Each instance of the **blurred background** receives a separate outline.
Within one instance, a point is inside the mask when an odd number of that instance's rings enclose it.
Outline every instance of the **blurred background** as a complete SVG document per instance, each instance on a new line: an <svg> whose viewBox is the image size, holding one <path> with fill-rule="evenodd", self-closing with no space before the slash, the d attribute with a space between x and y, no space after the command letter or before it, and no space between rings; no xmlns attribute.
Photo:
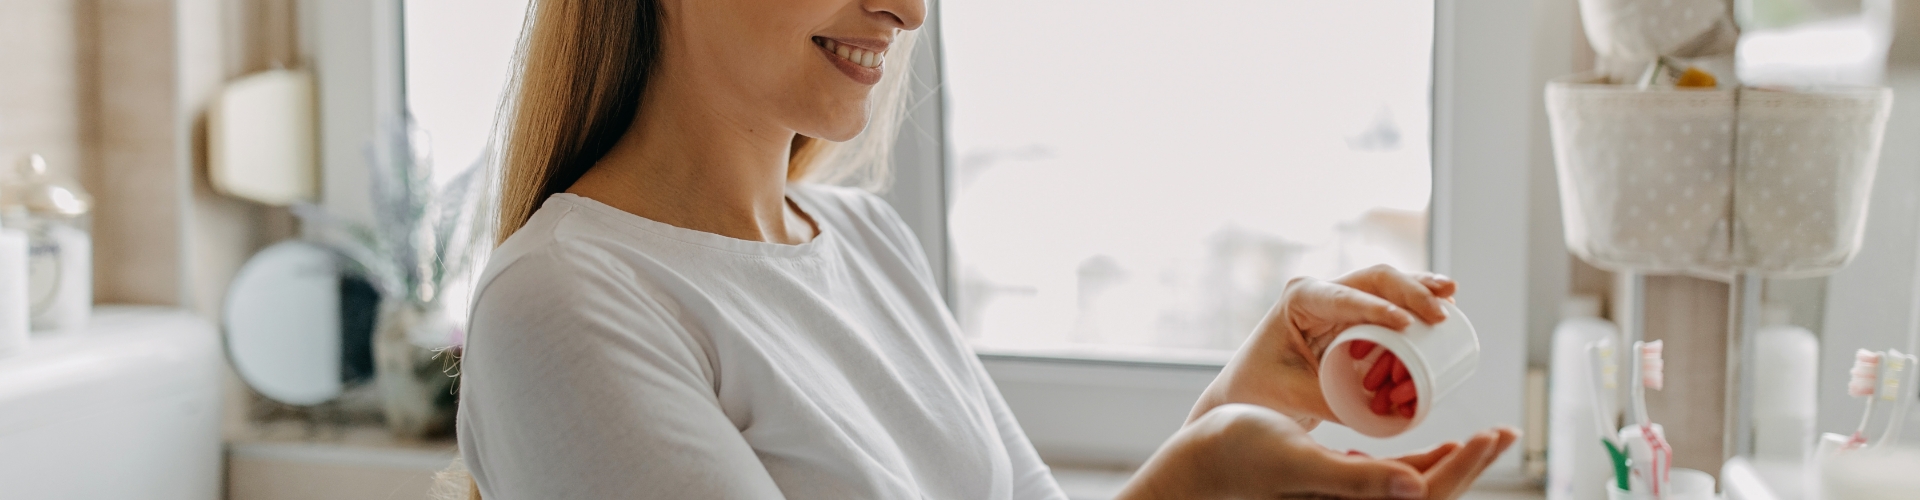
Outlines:
<svg viewBox="0 0 1920 500"><path fill-rule="evenodd" d="M1075 498L1105 498L1182 420L1189 405L1295 277L1330 278L1375 264L1451 274L1482 338L1481 370L1416 432L1380 441L1329 425L1315 432L1329 447L1402 452L1498 423L1526 427L1528 436L1475 493L1488 498L1589 498L1552 489L1549 401L1565 391L1555 336L1583 318L1604 322L1618 338L1667 340L1669 385L1646 402L1672 435L1678 464L1720 475L1728 457L1763 458L1769 445L1751 443L1766 404L1750 342L1762 326L1805 332L1806 396L1783 403L1806 432L1850 432L1862 409L1844 390L1854 349L1920 348L1920 145L1920 103L1893 99L1865 164L1863 188L1834 203L1861 207L1843 256L1820 271L1767 273L1652 251L1623 257L1599 246L1614 235L1568 208L1587 185L1566 175L1576 160L1547 97L1549 82L1575 80L1629 86L1646 66L1621 63L1624 1L1574 0L1159 1L976 0L938 3L910 64L910 107L886 197L920 237L957 320L1035 442ZM17 268L0 246L0 286L18 284L23 327L14 338L0 325L0 498L328 499L424 497L456 454L449 428L470 285L488 250L495 123L529 0L0 0L0 223L25 241ZM1913 97L1920 84L1920 9L1887 0L1700 0L1701 15L1740 23L1721 53L1658 53L1719 76L1721 89L1790 79L1845 53L1872 71L1819 73L1826 81L1771 84L1792 91L1846 84ZM1717 214L1693 234L1725 249L1728 215ZM1619 226L1675 220L1669 210L1619 216ZM1625 196L1643 193L1614 162Z"/></svg>

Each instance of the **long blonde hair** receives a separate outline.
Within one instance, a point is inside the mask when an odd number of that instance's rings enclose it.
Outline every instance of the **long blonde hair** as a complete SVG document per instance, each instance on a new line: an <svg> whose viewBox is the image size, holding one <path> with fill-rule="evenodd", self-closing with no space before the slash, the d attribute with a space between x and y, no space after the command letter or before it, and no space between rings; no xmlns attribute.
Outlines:
<svg viewBox="0 0 1920 500"><path fill-rule="evenodd" d="M624 135L634 119L660 53L663 14L657 0L536 0L530 4L496 138L501 146L497 241L503 241L519 229L548 197L568 189ZM858 184L869 189L882 189L888 180L888 159L906 109L906 82L910 77L914 32L902 32L888 57L889 69L870 97L873 114L866 130L851 141L839 144L796 134L791 147L787 177L791 181Z"/></svg>
<svg viewBox="0 0 1920 500"><path fill-rule="evenodd" d="M663 13L657 0L535 0L529 5L507 93L500 108L496 132L498 180L497 241L504 241L525 224L546 198L568 189L624 135L635 117L660 52ZM907 89L916 35L911 31L900 33L887 58L889 69L870 97L872 115L865 131L851 141L839 143L796 135L789 152L788 180L850 184L876 190L886 187L892 148L907 109ZM481 500L479 488L459 459L435 476L434 498L445 500Z"/></svg>

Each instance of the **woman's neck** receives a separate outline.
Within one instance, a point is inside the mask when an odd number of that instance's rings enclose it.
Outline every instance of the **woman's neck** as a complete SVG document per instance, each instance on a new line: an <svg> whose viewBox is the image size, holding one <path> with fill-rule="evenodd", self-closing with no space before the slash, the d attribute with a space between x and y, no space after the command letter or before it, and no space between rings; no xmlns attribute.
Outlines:
<svg viewBox="0 0 1920 500"><path fill-rule="evenodd" d="M817 232L810 222L789 207L785 197L787 165L792 133L757 123L745 123L736 117L752 115L728 113L702 100L711 93L681 92L673 82L657 81L650 88L632 125L622 138L567 191L643 217L671 225L744 240L791 244L806 242Z"/></svg>

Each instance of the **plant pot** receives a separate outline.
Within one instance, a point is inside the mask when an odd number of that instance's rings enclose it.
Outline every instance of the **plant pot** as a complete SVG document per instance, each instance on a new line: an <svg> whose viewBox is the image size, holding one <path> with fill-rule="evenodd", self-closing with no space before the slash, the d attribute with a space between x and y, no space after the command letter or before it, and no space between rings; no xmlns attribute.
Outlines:
<svg viewBox="0 0 1920 500"><path fill-rule="evenodd" d="M446 435L452 431L456 399L453 392L456 379L452 364L438 339L455 338L459 327L443 307L408 303L390 303L382 307L381 319L374 338L375 384L380 394L386 425L397 437L419 439Z"/></svg>

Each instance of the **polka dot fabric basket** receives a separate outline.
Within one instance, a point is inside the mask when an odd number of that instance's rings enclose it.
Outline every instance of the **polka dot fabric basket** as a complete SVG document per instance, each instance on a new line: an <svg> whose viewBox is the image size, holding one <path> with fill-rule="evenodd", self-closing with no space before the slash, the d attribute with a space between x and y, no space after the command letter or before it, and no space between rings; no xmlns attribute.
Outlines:
<svg viewBox="0 0 1920 500"><path fill-rule="evenodd" d="M1870 88L1793 92L1758 90L1640 90L1630 86L1599 84L1590 76L1576 76L1550 83L1546 92L1569 249L1597 267L1651 273L1681 273L1719 278L1746 271L1779 277L1825 276L1845 265L1858 248L1892 95L1886 88Z"/></svg>

